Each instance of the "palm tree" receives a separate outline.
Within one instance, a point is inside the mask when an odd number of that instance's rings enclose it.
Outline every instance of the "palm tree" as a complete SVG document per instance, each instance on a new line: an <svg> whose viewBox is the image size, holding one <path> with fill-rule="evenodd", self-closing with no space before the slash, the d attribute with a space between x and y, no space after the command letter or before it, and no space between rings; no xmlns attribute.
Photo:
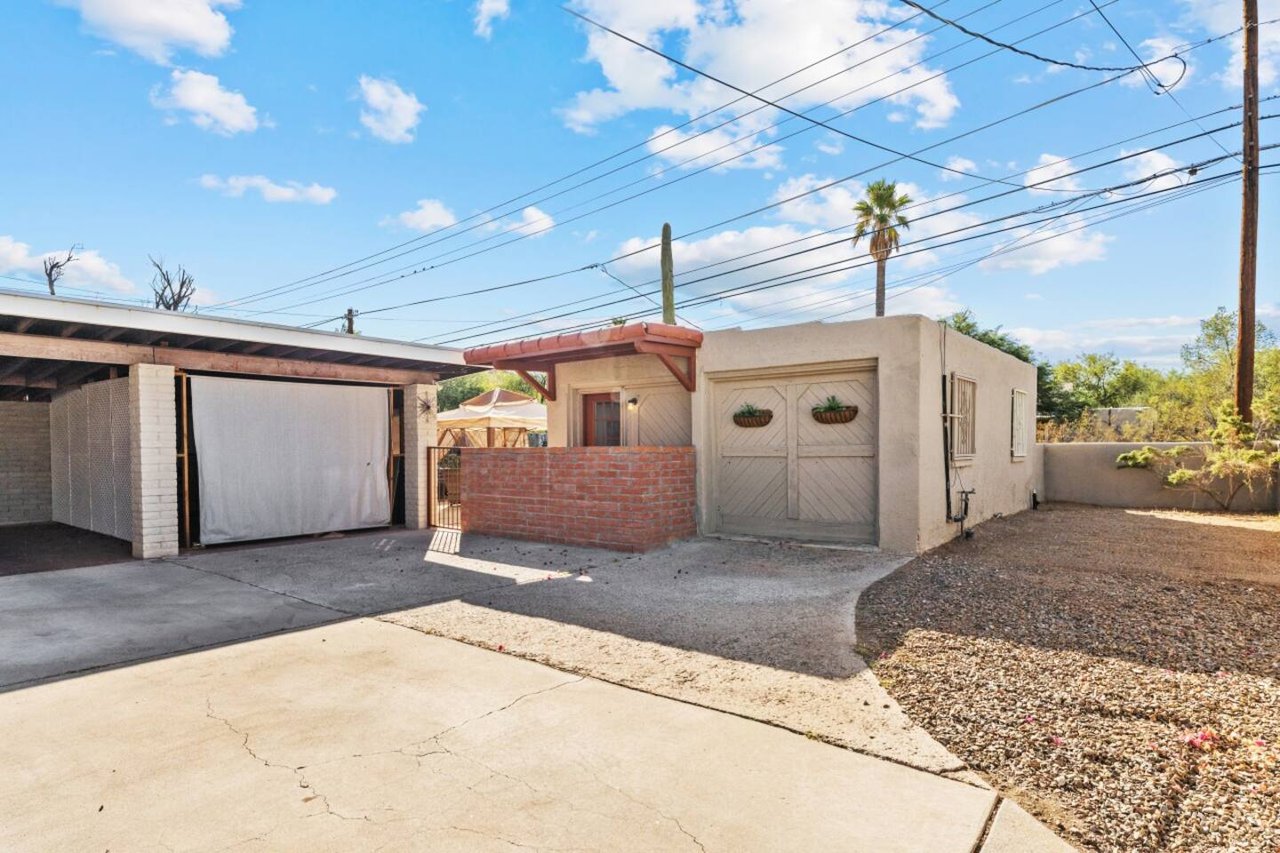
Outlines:
<svg viewBox="0 0 1280 853"><path fill-rule="evenodd" d="M896 184L882 179L869 184L866 189L866 197L858 202L854 209L858 217L852 243L855 248L860 239L870 233L869 250L877 265L876 298L876 317L885 315L885 272L887 260L899 247L899 229L908 230L911 222L899 212L911 204L911 199L905 194L898 195Z"/></svg>

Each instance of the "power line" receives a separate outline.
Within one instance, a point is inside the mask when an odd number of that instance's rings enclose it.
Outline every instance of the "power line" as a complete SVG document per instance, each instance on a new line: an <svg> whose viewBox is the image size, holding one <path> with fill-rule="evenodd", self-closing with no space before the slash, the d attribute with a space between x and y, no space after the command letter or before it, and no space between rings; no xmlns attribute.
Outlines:
<svg viewBox="0 0 1280 853"><path fill-rule="evenodd" d="M679 288L730 275L767 264L774 263L842 243L847 238L842 237L808 248L791 252L754 263L691 280L687 279L677 284ZM1159 149L1199 138L1198 134L1158 146L1129 153L1061 175L1056 175L1048 180L1058 180L1135 158ZM1006 191L932 212L916 218L916 222L950 213L1010 195L1017 191L1036 189L1036 183L1020 186L1018 190ZM1191 167L1185 166L1174 169L1164 170L1145 178L1092 191L1093 195L1114 192L1119 189L1141 184L1162 176L1178 172ZM1030 210L998 217L983 224L1014 218L1052 209L1074 200L1065 200L1036 207ZM540 321L510 325L484 334L495 334L534 324ZM448 344L477 337L481 335L468 335L470 336L449 338L439 343ZM617 304L616 301L600 305L590 306L572 314ZM932 204L937 200L926 200L910 206L914 207L924 204ZM834 229L830 229L827 233L845 229L849 225L844 225ZM1222 159L1218 158L1198 165L1204 165ZM651 281L645 284L655 283Z"/></svg>
<svg viewBox="0 0 1280 853"><path fill-rule="evenodd" d="M957 30L1001 49L1052 65L1082 70L1102 72L1132 72L1141 70L1149 73L1149 65L1174 59L1182 63L1182 72L1174 83L1166 86L1160 82L1162 88L1171 88L1179 83L1187 71L1187 63L1176 52L1151 63L1145 62L1135 55L1140 64L1133 66L1097 66L1055 59L1022 49L1010 44L998 41L982 33L969 29L955 20L947 18L933 11L914 0L900 0L905 4L928 16Z"/></svg>
<svg viewBox="0 0 1280 853"><path fill-rule="evenodd" d="M364 258L328 271L337 274L319 273L288 285L282 285L221 303L221 305L237 304L242 305L260 301L264 299L308 288L344 277L422 250L429 247L484 227L494 221L488 218L459 231L437 236L455 226L447 226L433 231ZM531 233L527 231L527 224L509 226L498 233L453 250L431 257L428 262L446 257L454 252L464 251L468 248L490 242L517 231L518 236L491 248L497 249L546 232L567 222L556 223L555 218L585 205L641 183L648 183L655 177L674 170L728 147L739 144L744 140L761 134L793 119L788 118L752 132L741 138L722 145L681 162L662 169L657 172L618 186L579 202L546 215L543 220L550 223L547 227ZM540 204L592 183L628 167L642 162L664 152L693 140L768 107L762 105L698 132L662 149L650 153L603 173L577 183L572 186L534 200L528 203L534 205ZM755 147L659 186L651 188L649 192L657 191L696 176L765 148L766 148L813 128L809 127L803 130ZM836 73L814 83L783 95L782 99L788 98L831 79L902 48L922 37L945 28L940 26L934 30L895 45L843 69ZM904 68L886 75L812 107L807 111L812 111L840 100L877 83L882 82L954 50L963 45L957 45L931 55ZM873 99L857 107L839 114L834 118L841 118L873 104L909 90L941 75L958 69L997 52L993 50L991 53L960 64L930 77ZM1001 29L1061 3L1064 0L1053 0L1027 13L1020 15L996 29ZM431 237L435 237L428 242L362 266L355 266L363 261L386 254L397 249L418 243ZM1088 13L1082 13L1025 37L1032 38L1077 19ZM415 269L416 264L410 264L390 272L401 272L412 269L414 274L429 271L430 267ZM995 0L968 14L974 14L1002 0ZM890 27L855 44L859 44L884 33L894 27ZM587 215L597 213L614 205L608 205L589 211ZM478 216L483 217L495 207L489 210L463 220L465 222ZM345 295L348 291L330 291L327 295ZM620 201L628 201L648 193L639 193ZM750 95L741 95L730 103L744 100ZM636 145L619 153L625 153L640 146ZM576 221L585 217L579 216L567 221ZM372 281L376 276L354 284ZM774 84L770 84L756 91L762 91ZM650 139L660 138L663 134L658 134ZM545 186L551 186L558 182L553 182ZM264 311L261 313L275 313L272 311ZM678 127L688 126L688 122ZM811 63L807 68L818 63ZM702 117L713 114L705 113ZM1108 0L1113 3L1119 0Z"/></svg>
<svg viewBox="0 0 1280 853"><path fill-rule="evenodd" d="M1152 86L1152 90L1156 95L1164 94L1186 115L1190 118L1190 113L1173 92L1173 85L1165 87L1150 68L1144 67L1145 75ZM1089 1L1097 13L1135 59L1142 63L1141 56L1096 2L1096 0ZM1210 140L1221 150L1225 153L1229 150L1215 137L1210 136ZM1183 75L1185 75L1187 63L1183 62Z"/></svg>
<svg viewBox="0 0 1280 853"><path fill-rule="evenodd" d="M875 261L859 261L840 266L842 259L817 266L727 288L692 298L678 304L686 308L722 299L728 296L785 286L803 281L840 273L867 266ZM914 255L1008 231L1036 224L1041 220L1010 225L990 231L954 239L944 244L918 248L899 253L899 257ZM1002 221L1025 216L1036 211L1031 210L992 219L910 242L904 245L916 245ZM1171 189L1152 190L1142 196L1129 197L1101 203L1086 210L1092 210L1129 203L1136 198L1167 193ZM519 324L489 333L496 334L584 312L580 310L544 317L537 321ZM596 310L632 300L627 298L602 305L598 305L586 310ZM676 287L685 287L707 279L678 283ZM1148 181L1150 177L1116 186L1121 187ZM1057 206L1077 201L1073 199L1053 204ZM801 278L794 277L805 273L810 273ZM1220 162L1220 157L1211 162ZM1061 215L1050 218L1061 219ZM453 339L448 342L455 342L460 339ZM585 325L593 326L594 322Z"/></svg>
<svg viewBox="0 0 1280 853"><path fill-rule="evenodd" d="M684 239L781 206L907 159L911 155L902 155L830 181L826 183L682 234L676 239ZM286 310L334 296L345 296L355 292L381 286L473 257L523 239L523 235L510 241L436 264L429 263L452 252L427 260L423 266L384 279L379 276L349 285L348 289L333 291L305 301L286 306L279 310ZM918 149L917 153L934 149L997 126L1074 96L1106 85L1121 78L1117 76L1087 85L1050 98L980 126ZM713 168L709 167L680 177L666 184L644 190L558 223L564 225L664 188ZM603 263L610 263L653 250L658 244L654 243L613 257ZM977 177L984 183L1003 183L1020 190L1022 185L1010 184L1007 180L986 178L968 173L961 173L968 177ZM483 290L430 299L425 301L438 301L501 288L488 288ZM410 302L386 310L422 303ZM274 309L265 309L259 313L272 313ZM561 274L577 271L584 268L576 268Z"/></svg>
<svg viewBox="0 0 1280 853"><path fill-rule="evenodd" d="M700 114L621 150L542 185L501 202L459 221L342 265L287 283L280 287L285 287L318 278L416 243L473 219L483 218L497 210L519 202L532 195L571 179L640 148L722 111L747 98L747 95L741 95L724 104ZM766 90L894 30L921 16L916 13L800 68L761 87L755 91L761 92ZM913 39L870 58L877 58L910 43ZM994 0L978 10L994 5L1003 0ZM859 63L844 69L840 74L864 63ZM239 300L231 299L219 305L226 305ZM709 131L704 131L690 138L695 138ZM627 165L631 165L648 158L642 158ZM944 5L950 0L943 0L938 5ZM485 225L483 221L473 228Z"/></svg>
<svg viewBox="0 0 1280 853"><path fill-rule="evenodd" d="M1076 153L1047 164L1043 164L1003 176L1009 178L1024 176L1035 170L1054 166L1183 126L1193 122L1189 120L1168 125L1104 144L1086 151ZM777 244L685 270L681 275L686 275L815 239L847 229L852 222L813 233ZM553 310L595 300L600 297L592 296L502 319L482 322L471 328L459 330L465 332L535 315L545 310ZM957 196L962 196L974 188L970 187L960 189L947 194L912 204L908 209L927 203L932 204ZM1124 159L1164 148L1197 138L1192 136L1155 146L1126 155ZM1239 104L1204 113L1197 118L1202 119L1239 109ZM1091 166L1090 170L1117 162L1121 157ZM1004 192L980 201L1004 197L1012 193ZM643 283L643 286L656 284L659 279L653 278ZM1078 170L1055 178L1069 177L1086 170ZM1227 128L1238 126L1239 122L1223 126ZM1272 100L1280 96L1270 96L1267 100ZM1219 132L1224 128L1218 128L1211 132Z"/></svg>
<svg viewBox="0 0 1280 853"><path fill-rule="evenodd" d="M677 59L669 54L604 25L568 7L562 6L562 10L596 27L695 74L732 90L753 98L773 108L797 118L801 118L840 136L917 163L967 177L983 177L942 164L936 163L850 133L800 112L791 109L758 94L752 93L709 73Z"/></svg>

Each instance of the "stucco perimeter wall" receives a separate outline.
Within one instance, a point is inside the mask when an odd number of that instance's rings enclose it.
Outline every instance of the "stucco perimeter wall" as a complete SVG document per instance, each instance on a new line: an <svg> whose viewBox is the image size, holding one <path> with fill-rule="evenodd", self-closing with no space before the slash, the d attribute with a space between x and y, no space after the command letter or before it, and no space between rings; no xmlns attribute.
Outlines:
<svg viewBox="0 0 1280 853"><path fill-rule="evenodd" d="M919 467L920 527L916 551L928 550L958 535L960 525L947 521L942 411L942 380L954 372L977 381L976 453L969 460L957 460L951 483L953 511L959 512L961 489L973 489L967 525L972 526L997 514L1008 515L1030 508L1032 491L1044 495L1035 441L1036 367L932 321L926 321L920 328L919 371L922 378L919 417L921 428L921 455ZM1013 457L1013 390L1026 391L1026 416L1023 424L1027 455Z"/></svg>
<svg viewBox="0 0 1280 853"><path fill-rule="evenodd" d="M561 364L557 366L557 400L547 402L548 444L553 447L577 446L583 442L578 432L581 428L582 394L619 392L622 423L622 443L627 446L689 446L691 442L691 400L689 394L654 355L637 355ZM626 401L633 398L637 400L635 408L628 407Z"/></svg>
<svg viewBox="0 0 1280 853"><path fill-rule="evenodd" d="M1148 470L1116 468L1116 459L1120 454L1145 446L1140 443L1055 443L1041 445L1044 458L1045 500L1131 508L1219 509L1208 497L1200 494L1162 488L1158 477ZM1280 509L1275 487L1250 493L1246 490L1238 495L1232 507L1236 511L1274 512ZM1154 448L1176 447L1178 443L1151 443Z"/></svg>
<svg viewBox="0 0 1280 853"><path fill-rule="evenodd" d="M727 330L707 333L698 357L699 369L693 409L694 445L700 448L712 447L713 420L710 384L718 374L759 369L764 376L773 369L810 365L820 369L834 362L862 362L874 359L877 366L879 414L878 485L879 546L890 551L913 553L917 550L920 502L918 469L921 452L919 429L920 364L919 347L924 326L937 327L925 317L909 315L841 323L816 323L752 330ZM707 531L712 523L710 489L712 453L698 454L700 526Z"/></svg>
<svg viewBox="0 0 1280 853"><path fill-rule="evenodd" d="M463 448L461 472L462 531L506 537L632 551L647 551L696 534L693 448L689 447L579 447L571 448Z"/></svg>

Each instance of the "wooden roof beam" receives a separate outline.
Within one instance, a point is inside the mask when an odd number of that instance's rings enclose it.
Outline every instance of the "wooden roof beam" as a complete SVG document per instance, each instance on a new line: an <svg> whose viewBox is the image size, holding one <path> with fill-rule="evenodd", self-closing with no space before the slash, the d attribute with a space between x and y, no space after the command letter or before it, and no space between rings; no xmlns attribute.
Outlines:
<svg viewBox="0 0 1280 853"><path fill-rule="evenodd" d="M215 352L23 334L0 333L0 356L106 364L163 364L187 370L237 374L344 381L388 385L431 384L438 378L435 373L409 369L336 364L332 362L297 360L232 353Z"/></svg>

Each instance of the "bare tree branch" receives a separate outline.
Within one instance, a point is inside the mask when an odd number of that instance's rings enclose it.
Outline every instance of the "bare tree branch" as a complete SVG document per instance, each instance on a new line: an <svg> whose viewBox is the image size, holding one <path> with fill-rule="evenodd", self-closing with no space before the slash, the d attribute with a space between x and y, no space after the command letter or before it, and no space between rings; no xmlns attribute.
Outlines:
<svg viewBox="0 0 1280 853"><path fill-rule="evenodd" d="M75 253L81 249L80 244L75 244L68 251L65 257L61 259L53 255L48 256L43 259L43 268L50 294L56 296L56 284L63 274L65 267L76 260Z"/></svg>
<svg viewBox="0 0 1280 853"><path fill-rule="evenodd" d="M148 255L149 260L157 272L152 281L152 288L154 296L154 307L172 311L185 311L196 290L193 276L180 265L172 272L164 267L164 258L158 260Z"/></svg>

